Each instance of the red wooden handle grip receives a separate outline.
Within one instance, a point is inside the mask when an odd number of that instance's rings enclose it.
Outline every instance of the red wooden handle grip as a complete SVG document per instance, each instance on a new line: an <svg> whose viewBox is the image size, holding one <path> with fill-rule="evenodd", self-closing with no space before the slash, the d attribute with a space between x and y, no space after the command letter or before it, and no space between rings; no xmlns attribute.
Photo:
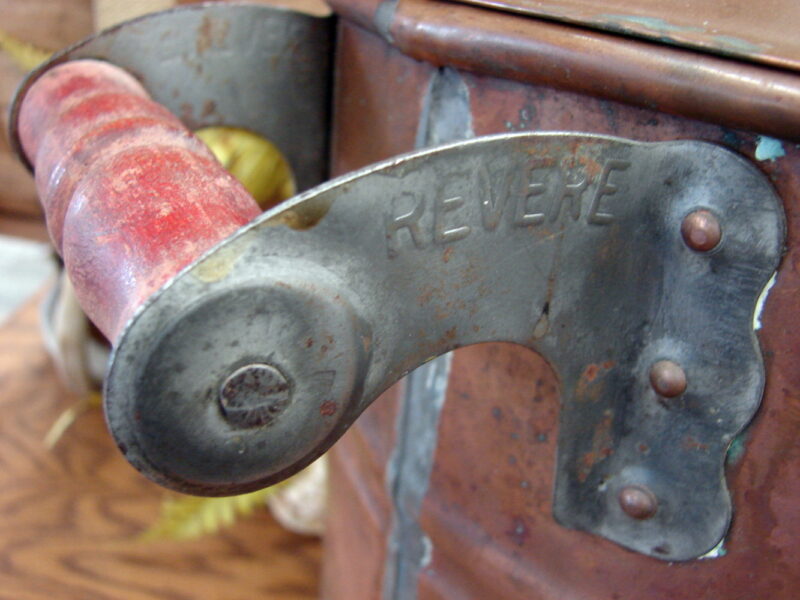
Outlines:
<svg viewBox="0 0 800 600"><path fill-rule="evenodd" d="M208 149L165 108L151 100L140 84L127 72L101 61L81 60L58 65L41 76L27 92L20 108L19 131L23 150L34 167L38 193L45 210L48 229L75 288L81 305L98 327L113 343L137 308L164 283L208 249L256 217L261 211L243 186L219 164Z"/></svg>

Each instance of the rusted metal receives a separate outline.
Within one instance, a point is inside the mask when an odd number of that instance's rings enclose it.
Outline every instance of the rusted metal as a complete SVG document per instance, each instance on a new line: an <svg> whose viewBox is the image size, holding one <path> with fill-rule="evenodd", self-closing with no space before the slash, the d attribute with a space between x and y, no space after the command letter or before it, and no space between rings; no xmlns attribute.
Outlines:
<svg viewBox="0 0 800 600"><path fill-rule="evenodd" d="M219 400L223 415L231 423L238 427L246 428L270 425L286 408L291 400L291 386L279 369L269 364L250 364L238 369L227 378L219 392Z"/></svg>
<svg viewBox="0 0 800 600"><path fill-rule="evenodd" d="M769 0L759 5L759 10L752 10L752 4L747 0L728 0L722 4L717 0L661 0L657 2L642 0L455 0L459 2L503 10L646 39L662 44L676 45L800 71L800 45L794 33L800 24L800 6L793 0Z"/></svg>
<svg viewBox="0 0 800 600"><path fill-rule="evenodd" d="M794 140L800 139L800 76L791 72L766 68L686 50L555 23L436 0L401 0L392 14L389 30L393 44L411 57L434 64L530 84L549 86L732 127ZM334 0L330 3L338 13L367 24L378 11L374 1L352 4L346 0Z"/></svg>
<svg viewBox="0 0 800 600"><path fill-rule="evenodd" d="M701 252L706 252L715 248L720 242L722 235L721 227L718 219L713 213L707 210L703 209L691 213L685 217L681 225L681 233L687 245L694 250Z"/></svg>
<svg viewBox="0 0 800 600"><path fill-rule="evenodd" d="M666 360L660 360L651 367L650 374L650 381L653 388L658 394L665 397L672 398L683 394L686 389L687 385L686 375L684 371L679 365L672 361Z"/></svg>
<svg viewBox="0 0 800 600"><path fill-rule="evenodd" d="M82 307L107 338L114 341L138 307L167 281L204 252L261 213L242 185L226 172L202 142L195 138L175 116L152 100L133 76L107 63L87 60L66 63L49 70L29 89L20 108L19 129L24 152L35 168L37 186L53 242L62 256Z"/></svg>
<svg viewBox="0 0 800 600"><path fill-rule="evenodd" d="M644 486L632 485L622 489L619 494L619 500L620 506L624 513L632 518L639 520L643 520L651 518L656 514L658 507L658 502L653 492Z"/></svg>
<svg viewBox="0 0 800 600"><path fill-rule="evenodd" d="M377 120L385 112L387 126L376 132L365 130L350 130L347 137L336 134L336 128L342 125L334 124L331 139L331 175L341 175L348 171L363 167L375 161L389 158L397 153L397 148L404 148L410 151L415 147L417 126L423 107L419 92L427 86L430 77L436 70L434 66L424 63L403 62L390 59L398 52L376 36L364 36L363 50L355 51L350 39L359 35L360 30L349 27L340 30L335 69L342 84L334 89L334 111L343 122L358 120L366 113L374 114ZM374 60L385 59L386 69L380 78L363 78L359 69L350 67L364 62L370 66ZM393 100L397 100L396 105L386 114L385 107L394 104ZM346 167L338 162L347 156ZM346 88L349 93L338 93ZM387 80L395 85L386 85Z"/></svg>
<svg viewBox="0 0 800 600"><path fill-rule="evenodd" d="M763 406L745 435L732 444L726 471L737 513L718 558L670 565L624 551L600 539L560 527L550 516L558 419L559 380L541 357L512 345L490 344L455 351L430 483L418 521L430 548L417 579L416 597L422 600L449 598L559 599L606 600L613 598L732 600L744 597L766 597L792 600L800 583L795 557L800 554L800 448L795 444L800 412L800 375L795 365L800 352L800 323L794 317L800 308L800 151L787 142L779 145L786 155L764 159L762 138L753 133L735 130L551 88L462 73L470 92L475 135L514 130L581 130L647 140L699 139L722 144L754 160L776 185L787 209L790 241L782 267L760 315L758 335L766 356L767 382ZM385 471L393 452L399 399L395 390L370 408L333 451L333 502L329 520L323 597L329 600L379 597L391 510ZM336 112L333 162L339 174L368 163L375 138L381 140L380 155L410 151L414 138L393 133L416 130L430 66L405 57L373 35L343 22L340 31L340 56L359 59L359 69L342 69L335 94L353 108ZM385 72L403 73L403 78L381 79ZM686 438L685 447L705 451ZM352 571L353 560L364 568ZM645 443L637 451L652 451Z"/></svg>

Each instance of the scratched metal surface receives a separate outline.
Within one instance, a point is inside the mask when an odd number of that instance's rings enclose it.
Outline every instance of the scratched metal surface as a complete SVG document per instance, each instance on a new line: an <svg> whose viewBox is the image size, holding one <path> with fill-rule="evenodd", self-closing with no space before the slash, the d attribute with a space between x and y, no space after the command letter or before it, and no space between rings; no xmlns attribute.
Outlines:
<svg viewBox="0 0 800 600"><path fill-rule="evenodd" d="M766 358L767 383L763 405L752 424L731 449L725 469L737 514L717 558L668 564L626 551L603 539L559 526L552 518L553 469L558 421L559 380L540 356L512 345L484 344L455 351L446 403L442 411L434 469L420 516L421 529L433 544L419 573L417 594L423 600L502 598L512 600L579 598L589 600L620 598L731 600L756 597L793 599L800 584L796 561L800 532L800 450L795 441L800 419L800 374L795 367L800 351L800 323L795 320L800 294L796 240L799 227L800 152L790 143L563 91L465 74L476 134L534 130L574 130L613 134L641 140L701 139L721 144L750 158L775 182L787 210L790 244L775 286L767 298L758 333ZM372 406L333 450L336 502L329 517L337 530L327 541L323 598L331 600L378 596L382 566L380 549L388 534L384 472L379 466L391 456L397 396L391 393ZM410 150L414 140L401 134L416 129L430 67L382 47L379 39L345 23L340 29L341 56L364 55L371 57L341 79L335 92L340 101L335 117L334 163L337 174L357 168L376 158ZM355 562L364 568L346 569Z"/></svg>
<svg viewBox="0 0 800 600"><path fill-rule="evenodd" d="M106 382L106 407L109 425L128 459L149 477L180 490L210 494L242 492L274 483L296 472L329 448L374 399L402 376L451 349L487 341L512 341L544 354L559 375L563 392L555 516L564 525L595 532L637 551L668 560L689 560L713 548L727 531L731 510L722 470L726 448L758 407L764 374L751 324L757 298L776 266L782 242L782 218L770 184L747 162L718 146L688 141L649 145L611 137L557 134L498 134L394 158L320 186L265 213L177 277L149 299L118 340ZM248 428L227 421L218 409L216 394L229 374L250 363L269 363L290 381L290 396L268 427ZM682 218L703 206L722 221L726 237L712 253L696 253L681 238ZM680 398L665 403L650 389L650 366L665 358L683 365L691 385ZM651 488L659 501L657 514L639 522L622 513L616 497L633 484Z"/></svg>
<svg viewBox="0 0 800 600"><path fill-rule="evenodd" d="M800 71L800 42L795 34L800 22L800 5L794 0L766 0L759 2L755 11L753 3L747 0L695 0L691 3L680 0L635 0L568 0L548 1L526 0L455 0L462 3L478 5L647 39L660 43L682 46Z"/></svg>

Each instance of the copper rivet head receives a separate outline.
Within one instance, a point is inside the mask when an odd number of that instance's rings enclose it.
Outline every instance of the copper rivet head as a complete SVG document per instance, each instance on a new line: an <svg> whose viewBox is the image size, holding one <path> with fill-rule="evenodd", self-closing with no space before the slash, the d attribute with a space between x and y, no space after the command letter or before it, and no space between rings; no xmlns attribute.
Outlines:
<svg viewBox="0 0 800 600"><path fill-rule="evenodd" d="M672 398L680 395L686 390L687 384L686 374L680 365L672 361L666 360L661 360L652 365L650 372L650 382L655 392L662 396Z"/></svg>
<svg viewBox="0 0 800 600"><path fill-rule="evenodd" d="M647 487L636 485L623 487L619 494L619 502L622 509L629 517L640 520L648 519L655 515L658 508L658 502L654 494Z"/></svg>
<svg viewBox="0 0 800 600"><path fill-rule="evenodd" d="M721 239L721 228L718 220L710 211L701 209L688 214L684 219L681 226L681 232L684 240L688 247L696 251L703 252L710 251L718 245Z"/></svg>

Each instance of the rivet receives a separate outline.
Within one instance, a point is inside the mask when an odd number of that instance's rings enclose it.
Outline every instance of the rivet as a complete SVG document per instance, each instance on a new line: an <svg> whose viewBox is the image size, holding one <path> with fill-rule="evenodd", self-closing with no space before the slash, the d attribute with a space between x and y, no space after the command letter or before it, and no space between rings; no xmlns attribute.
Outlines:
<svg viewBox="0 0 800 600"><path fill-rule="evenodd" d="M220 389L219 402L223 414L227 421L236 427L247 428L268 425L275 421L290 403L291 397L290 385L285 377L276 367L267 364L255 363L238 369L228 377Z"/></svg>
<svg viewBox="0 0 800 600"><path fill-rule="evenodd" d="M721 228L718 219L708 210L701 209L688 214L684 219L681 226L681 232L684 240L688 247L699 252L706 252L711 250L717 246L721 239Z"/></svg>
<svg viewBox="0 0 800 600"><path fill-rule="evenodd" d="M686 390L687 384L687 380L686 375L681 366L674 362L669 360L662 360L653 364L650 370L650 382L653 388L659 395L670 398L681 395Z"/></svg>
<svg viewBox="0 0 800 600"><path fill-rule="evenodd" d="M655 515L658 508L658 502L654 494L646 487L639 485L631 485L623 488L620 492L618 498L621 509L630 517L639 520L643 520L648 519Z"/></svg>

